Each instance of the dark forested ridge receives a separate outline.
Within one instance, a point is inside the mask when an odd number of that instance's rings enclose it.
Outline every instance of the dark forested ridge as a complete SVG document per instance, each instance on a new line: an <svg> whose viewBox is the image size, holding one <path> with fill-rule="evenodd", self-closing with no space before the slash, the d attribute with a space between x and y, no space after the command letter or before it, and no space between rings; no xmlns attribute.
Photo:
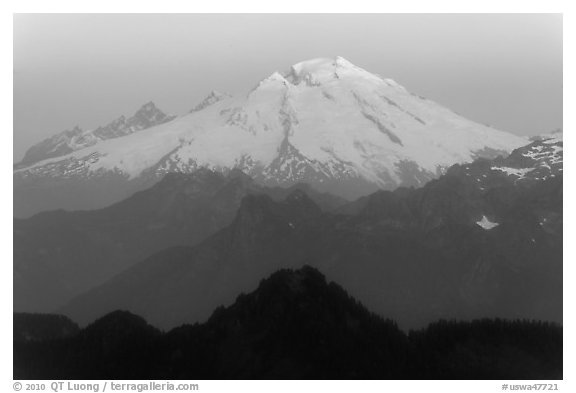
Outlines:
<svg viewBox="0 0 576 393"><path fill-rule="evenodd" d="M44 314L22 313L13 313L13 340L17 342L38 341L71 337L76 335L80 329L78 325L65 316L60 315Z"/></svg>
<svg viewBox="0 0 576 393"><path fill-rule="evenodd" d="M110 313L70 336L56 336L39 341L14 340L14 379L562 379L562 327L552 323L533 321L486 319L467 322L441 321L407 334L399 329L395 323L370 312L337 284L327 282L322 274L314 268L306 266L296 270L280 270L261 282L256 291L238 296L233 305L216 309L204 324L184 325L164 333L151 326L142 318L125 311ZM60 317L38 316L46 320Z"/></svg>

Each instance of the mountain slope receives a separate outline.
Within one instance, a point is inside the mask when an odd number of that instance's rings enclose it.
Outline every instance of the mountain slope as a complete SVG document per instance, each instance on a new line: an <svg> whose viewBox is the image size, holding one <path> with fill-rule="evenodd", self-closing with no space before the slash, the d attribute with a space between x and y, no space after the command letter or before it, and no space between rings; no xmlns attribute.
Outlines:
<svg viewBox="0 0 576 393"><path fill-rule="evenodd" d="M239 295L230 307L218 307L204 324L182 325L166 333L159 332L139 317L125 311L116 311L102 317L75 335L66 339L35 342L14 342L14 379L156 379L160 380L287 379L562 379L562 327L551 323L507 320L480 320L469 322L436 322L421 330L404 334L394 323L370 312L340 286L327 280L319 271L308 265L296 270L283 269L262 280L254 291Z"/></svg>
<svg viewBox="0 0 576 393"><path fill-rule="evenodd" d="M149 102L141 107L133 116L127 119L125 116L121 116L105 126L101 126L93 130L85 131L77 126L71 130L67 130L48 138L29 148L24 157L17 167L25 167L40 161L56 157L60 157L81 149L92 146L104 140L116 138L131 134L172 120L174 116L167 115L157 108L153 102Z"/></svg>
<svg viewBox="0 0 576 393"><path fill-rule="evenodd" d="M137 262L162 249L173 246L195 245L232 222L244 195L264 193L277 200L282 200L294 190L304 190L325 209L334 209L345 202L337 198L315 192L305 185L297 184L290 188L266 188L259 185L241 172L234 171L226 175L202 169L192 174L169 174L154 186L110 207L98 210L73 212L59 211L38 214L30 219L14 219L14 310L20 311L49 312L69 301L72 297L101 283Z"/></svg>
<svg viewBox="0 0 576 393"><path fill-rule="evenodd" d="M53 207L75 208L83 204L94 205L80 189L84 183L98 183L102 187L118 189L118 195L140 189L168 172L191 172L203 166L223 172L238 168L262 184L284 186L300 182L347 197L357 197L381 188L392 189L402 185L420 186L453 164L471 161L477 157L506 153L526 143L524 139L468 120L431 101L412 94L394 81L380 78L339 57L333 59L316 59L296 64L283 74L276 72L262 81L245 96L235 97L213 93L189 113L170 122L119 138L107 140L61 157L48 159L14 171L15 188L19 190L49 189L50 201L34 201L34 196L22 191L22 208L16 207L17 214ZM77 202L68 206L60 200L59 189L78 195ZM49 186L53 181L59 184L58 190Z"/></svg>
<svg viewBox="0 0 576 393"><path fill-rule="evenodd" d="M235 219L231 225L195 247L164 250L99 287L77 298L61 311L80 323L86 323L107 312L121 307L139 314L157 326L172 327L185 322L203 321L217 304L230 304L235 293L253 289L258 279L280 268L308 264L318 267L332 280L344 286L370 309L394 319L404 328L419 327L439 318L465 318L494 317L533 318L562 321L562 175L518 183L516 177L492 168L497 160L478 160L471 164L451 167L446 174L421 188L378 192L340 209L340 214L321 213L303 193L297 193L281 204L264 197L244 199Z"/></svg>
<svg viewBox="0 0 576 393"><path fill-rule="evenodd" d="M219 307L203 325L178 327L167 334L167 358L173 358L173 372L179 379L195 375L208 375L214 379L230 378L239 379L278 378L311 379L342 378L346 379L367 378L394 378L406 372L408 360L407 339L393 321L383 319L369 312L337 284L327 281L320 271L308 266L295 270L279 270L260 282L253 292L239 295L230 307ZM192 351L205 355L194 359Z"/></svg>
<svg viewBox="0 0 576 393"><path fill-rule="evenodd" d="M65 315L73 315L73 319L84 324L115 309L125 309L143 316L154 325L165 328L173 327L185 322L205 320L218 305L231 303L239 292L253 289L261 279L283 266L298 266L308 250L313 246L314 238L310 232L315 220L323 213L302 191L296 190L284 202L274 202L268 195L249 195L244 198L232 224L209 238L196 247L177 247L167 249L155 254L96 288L78 297L62 309Z"/></svg>

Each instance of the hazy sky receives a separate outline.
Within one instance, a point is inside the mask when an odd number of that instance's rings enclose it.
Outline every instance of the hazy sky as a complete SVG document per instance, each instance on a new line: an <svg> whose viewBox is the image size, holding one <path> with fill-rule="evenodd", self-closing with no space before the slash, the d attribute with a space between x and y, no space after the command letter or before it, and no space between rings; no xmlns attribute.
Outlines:
<svg viewBox="0 0 576 393"><path fill-rule="evenodd" d="M14 16L14 161L18 161L29 146L53 134L77 125L87 129L103 125L123 114L130 115L146 102L152 100L165 112L180 114L187 112L213 89L238 94L245 93L274 70L285 71L294 63L311 58L341 56L367 70L395 80L413 92L434 100L473 120L518 134L535 134L562 127L562 15L514 14L421 15L415 14L221 14L109 14L23 15Z"/></svg>

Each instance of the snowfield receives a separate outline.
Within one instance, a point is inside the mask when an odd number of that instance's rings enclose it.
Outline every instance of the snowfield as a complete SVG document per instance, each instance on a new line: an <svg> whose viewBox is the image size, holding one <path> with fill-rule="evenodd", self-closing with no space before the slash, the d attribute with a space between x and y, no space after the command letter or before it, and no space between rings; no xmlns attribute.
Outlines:
<svg viewBox="0 0 576 393"><path fill-rule="evenodd" d="M14 171L17 176L91 176L108 172L120 173L129 179L137 178L148 170L190 172L202 167L224 171L237 168L258 179L284 184L305 181L347 178L359 178L381 187L397 186L403 183L407 174L403 164L410 163L420 174L432 178L449 165L470 161L486 152L508 152L527 143L526 139L470 121L434 102L412 94L393 80L382 78L354 65L341 57L333 59L315 59L295 64L285 73L275 72L258 83L253 90L239 97L213 92L189 113L166 123L120 137L106 140L63 156L48 159ZM68 162L83 170L65 171Z"/></svg>

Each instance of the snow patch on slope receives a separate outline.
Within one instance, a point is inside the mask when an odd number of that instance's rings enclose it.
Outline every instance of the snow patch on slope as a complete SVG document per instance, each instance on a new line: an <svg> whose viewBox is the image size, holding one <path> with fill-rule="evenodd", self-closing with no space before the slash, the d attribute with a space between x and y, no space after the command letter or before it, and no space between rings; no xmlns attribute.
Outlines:
<svg viewBox="0 0 576 393"><path fill-rule="evenodd" d="M476 222L476 224L486 230L490 230L501 224L494 222L490 221L485 215L483 215L481 220Z"/></svg>
<svg viewBox="0 0 576 393"><path fill-rule="evenodd" d="M495 166L490 169L497 171L500 171L505 173L510 176L510 175L518 177L519 179L523 179L528 173L532 172L535 168L521 168L501 167L497 167Z"/></svg>

